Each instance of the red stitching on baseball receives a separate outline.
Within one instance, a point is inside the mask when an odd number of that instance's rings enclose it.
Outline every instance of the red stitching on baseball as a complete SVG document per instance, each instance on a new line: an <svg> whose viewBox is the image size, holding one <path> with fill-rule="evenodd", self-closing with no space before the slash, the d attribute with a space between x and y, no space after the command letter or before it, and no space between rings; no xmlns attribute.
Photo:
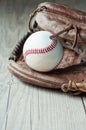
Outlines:
<svg viewBox="0 0 86 130"><path fill-rule="evenodd" d="M37 54L46 53L55 48L57 44L57 39L54 39L52 43L50 43L52 44L47 47L39 49L35 49L27 50L24 54L24 59L26 59L26 56L30 54Z"/></svg>

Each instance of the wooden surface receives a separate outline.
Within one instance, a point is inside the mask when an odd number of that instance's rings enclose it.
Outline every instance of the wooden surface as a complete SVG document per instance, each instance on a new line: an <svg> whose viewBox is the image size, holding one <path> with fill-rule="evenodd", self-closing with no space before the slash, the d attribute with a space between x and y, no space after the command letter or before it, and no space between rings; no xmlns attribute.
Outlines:
<svg viewBox="0 0 86 130"><path fill-rule="evenodd" d="M27 32L28 28L28 17L31 11L40 3L40 0L36 1L37 0L14 0L16 1L10 0L0 0L0 130L86 130L86 95L76 96L78 97L70 96L69 94L65 94L59 91L57 91L46 89L42 89L36 86L33 87L33 86L22 83L21 81L16 78L11 74L9 72L7 68L8 62L9 64L8 58L12 50L19 39ZM68 5L72 7L78 8L82 10L86 10L86 1L84 0L56 0L59 2L57 3L62 3ZM44 1L42 0L41 0L42 3ZM56 2L55 0L52 1Z"/></svg>

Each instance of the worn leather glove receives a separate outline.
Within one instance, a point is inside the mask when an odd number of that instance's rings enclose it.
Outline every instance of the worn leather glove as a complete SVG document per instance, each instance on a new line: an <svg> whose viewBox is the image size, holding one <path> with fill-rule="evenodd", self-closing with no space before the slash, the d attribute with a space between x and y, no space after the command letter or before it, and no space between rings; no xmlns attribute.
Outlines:
<svg viewBox="0 0 86 130"><path fill-rule="evenodd" d="M41 3L37 8L29 17L29 29L28 33L24 36L16 46L13 51L9 59L10 59L9 65L8 67L10 71L11 72L17 77L23 81L31 84L43 87L50 88L60 89L64 91L65 92L73 92L73 94L77 95L81 93L82 92L86 92L86 13L75 9L72 9L68 7L63 5L59 5L55 3L45 2L46 3ZM61 38L63 42L62 42L64 49L64 55L62 60L58 66L53 70L49 72L44 73L35 71L28 67L25 62L23 58L22 53L23 46L27 38L33 33L40 30L46 30L51 32L54 34L50 37L53 38L57 37Z"/></svg>

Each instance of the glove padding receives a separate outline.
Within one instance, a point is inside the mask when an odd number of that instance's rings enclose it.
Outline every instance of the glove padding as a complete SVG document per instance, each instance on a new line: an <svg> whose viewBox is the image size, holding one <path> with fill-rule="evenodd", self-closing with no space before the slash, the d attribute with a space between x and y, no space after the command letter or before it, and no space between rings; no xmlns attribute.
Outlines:
<svg viewBox="0 0 86 130"><path fill-rule="evenodd" d="M86 13L73 9L71 9L65 6L47 2L39 5L37 9L30 15L29 20L29 29L30 33L27 33L24 37L18 44L14 49L9 59L10 59L10 62L8 67L10 71L11 72L17 77L23 81L31 84L43 87L50 88L61 89L65 92L73 92L73 94L79 94L82 92L86 92L86 32ZM54 34L50 37L53 38L58 36L63 40L64 54L63 58L62 60L58 66L53 70L49 72L44 73L35 71L28 67L25 62L23 58L22 53L23 46L26 40L32 32L38 31L40 30L46 30L51 32Z"/></svg>

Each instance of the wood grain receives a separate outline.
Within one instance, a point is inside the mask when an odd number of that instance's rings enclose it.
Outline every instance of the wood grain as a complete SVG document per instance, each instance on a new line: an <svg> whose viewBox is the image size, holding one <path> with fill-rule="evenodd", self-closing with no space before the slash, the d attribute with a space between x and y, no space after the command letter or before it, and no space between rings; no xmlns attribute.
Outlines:
<svg viewBox="0 0 86 130"><path fill-rule="evenodd" d="M36 86L32 86L27 84L25 84L10 74L7 68L8 62L8 58L15 45L20 38L27 32L28 28L28 17L30 13L37 5L41 1L32 0L34 1L22 0L15 0L15 2L12 0L0 0L0 129L3 130L56 130L85 130L86 128L86 96L84 95L75 97L67 94L65 94L59 91L55 91L53 90L40 88ZM71 1L71 6L85 10L86 4L84 0L82 5L82 0L80 0L79 4L77 0L70 0ZM70 4L69 0L61 1L60 0L57 2L61 3L65 3L69 5L70 5ZM76 1L78 3L75 5Z"/></svg>

